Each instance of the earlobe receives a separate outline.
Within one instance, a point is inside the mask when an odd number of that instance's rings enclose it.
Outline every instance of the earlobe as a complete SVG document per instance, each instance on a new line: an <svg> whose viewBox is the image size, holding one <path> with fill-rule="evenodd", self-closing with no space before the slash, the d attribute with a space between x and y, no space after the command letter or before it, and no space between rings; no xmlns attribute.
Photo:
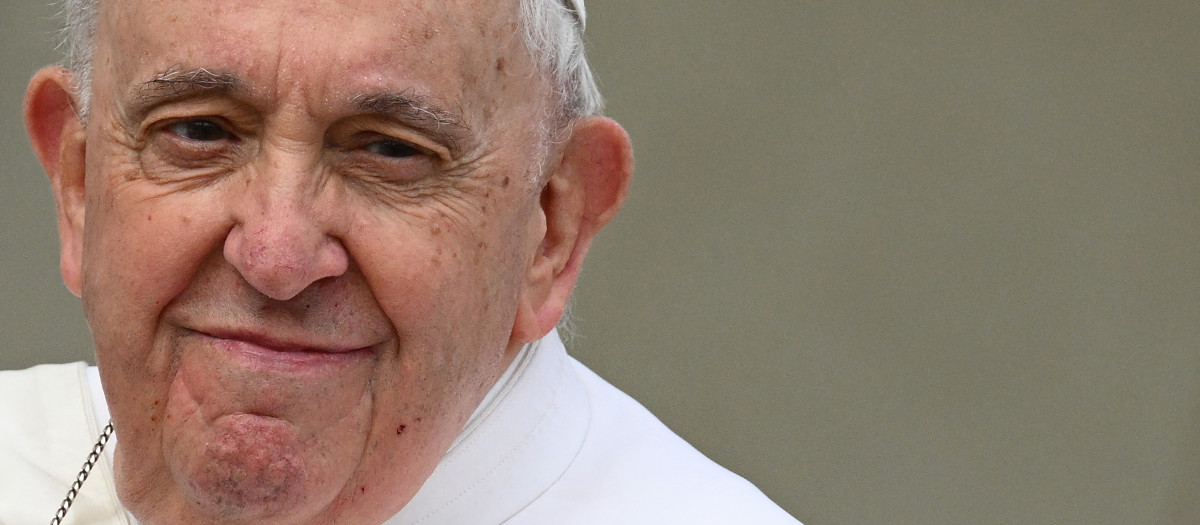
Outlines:
<svg viewBox="0 0 1200 525"><path fill-rule="evenodd" d="M37 72L31 81L26 93L24 108L25 125L33 147L51 181L57 207L61 250L60 263L64 281L69 290L79 296L82 289L82 242L84 217L85 135L82 123L76 111L72 85L73 75L61 67L48 67Z"/></svg>
<svg viewBox="0 0 1200 525"><path fill-rule="evenodd" d="M619 210L628 192L633 170L632 148L627 134L617 123L607 118L592 117L579 120L574 126L571 136L563 147L561 161L548 178L540 198L541 209L545 222L544 233L529 265L513 331L513 339L523 342L535 340L545 335L558 323L574 288L583 261L593 239Z"/></svg>

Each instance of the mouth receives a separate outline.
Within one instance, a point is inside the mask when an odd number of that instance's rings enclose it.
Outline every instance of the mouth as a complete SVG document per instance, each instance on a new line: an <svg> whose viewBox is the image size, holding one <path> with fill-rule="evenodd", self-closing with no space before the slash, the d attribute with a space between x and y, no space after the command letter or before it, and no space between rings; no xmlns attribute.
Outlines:
<svg viewBox="0 0 1200 525"><path fill-rule="evenodd" d="M191 334L200 339L203 344L224 352L237 361L250 368L266 369L277 372L290 372L294 373L349 366L373 357L378 344L363 346L330 340L304 337L278 337L250 331L236 330L190 330Z"/></svg>
<svg viewBox="0 0 1200 525"><path fill-rule="evenodd" d="M184 328L172 351L177 353L176 368L168 396L168 408L178 414L183 422L193 415L206 425L231 414L281 420L314 431L362 408L368 398L372 377L386 341L367 346L352 343L364 340L351 334L344 336L350 343L339 343L327 337L280 329L271 332L240 329L214 329L210 326L202 329Z"/></svg>

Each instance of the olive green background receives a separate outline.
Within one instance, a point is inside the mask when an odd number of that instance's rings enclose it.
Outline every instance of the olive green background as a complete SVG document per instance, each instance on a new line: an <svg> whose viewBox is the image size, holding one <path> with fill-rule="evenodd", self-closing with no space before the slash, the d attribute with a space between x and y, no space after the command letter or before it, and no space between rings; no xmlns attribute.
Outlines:
<svg viewBox="0 0 1200 525"><path fill-rule="evenodd" d="M1200 523L1200 3L1191 1L891 2L593 0L589 4L589 47L611 111L634 138L639 167L628 206L595 245L576 296L575 355L644 403L705 453L747 477L807 524ZM24 83L38 65L52 60L52 8L28 0L0 0L0 368L90 358L79 303L59 283L51 192L24 139L18 112Z"/></svg>

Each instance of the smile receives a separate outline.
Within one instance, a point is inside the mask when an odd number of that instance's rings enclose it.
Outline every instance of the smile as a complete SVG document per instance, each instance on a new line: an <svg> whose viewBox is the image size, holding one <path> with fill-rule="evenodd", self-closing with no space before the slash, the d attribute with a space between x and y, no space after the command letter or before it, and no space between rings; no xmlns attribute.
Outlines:
<svg viewBox="0 0 1200 525"><path fill-rule="evenodd" d="M302 373L344 368L374 357L376 345L362 347L332 343L325 341L306 341L302 339L280 339L249 332L215 332L191 331L201 344L224 352L237 363L244 367L277 373Z"/></svg>

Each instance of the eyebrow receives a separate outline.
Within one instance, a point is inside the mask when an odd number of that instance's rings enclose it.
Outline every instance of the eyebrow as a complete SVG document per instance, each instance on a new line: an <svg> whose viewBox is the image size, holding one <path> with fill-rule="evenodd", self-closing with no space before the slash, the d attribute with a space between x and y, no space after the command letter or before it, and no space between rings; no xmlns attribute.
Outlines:
<svg viewBox="0 0 1200 525"><path fill-rule="evenodd" d="M353 100L354 108L360 112L372 114L388 119L399 121L418 129L447 145L453 150L458 150L461 142L467 137L470 130L460 114L438 106L422 96L409 92L396 93L392 92L384 92L356 96Z"/></svg>
<svg viewBox="0 0 1200 525"><path fill-rule="evenodd" d="M126 118L131 122L140 122L156 106L176 100L205 95L226 95L245 96L250 93L245 83L232 74L215 72L204 68L178 69L173 68L158 74L153 78L135 87L132 94L132 103L126 112Z"/></svg>

